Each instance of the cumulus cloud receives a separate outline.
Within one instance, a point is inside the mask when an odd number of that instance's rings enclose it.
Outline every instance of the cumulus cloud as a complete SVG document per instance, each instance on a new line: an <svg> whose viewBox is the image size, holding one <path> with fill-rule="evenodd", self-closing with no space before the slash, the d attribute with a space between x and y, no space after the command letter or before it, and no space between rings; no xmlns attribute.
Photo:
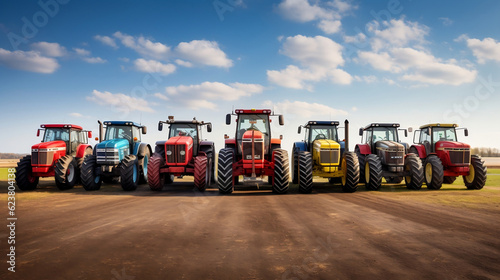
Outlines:
<svg viewBox="0 0 500 280"><path fill-rule="evenodd" d="M118 49L118 45L116 44L115 39L112 38L108 36L95 35L97 36L94 36L94 39L102 43L115 49Z"/></svg>
<svg viewBox="0 0 500 280"><path fill-rule="evenodd" d="M152 96L156 96L155 97L165 101L167 101L170 99L165 95L160 93L156 93Z"/></svg>
<svg viewBox="0 0 500 280"><path fill-rule="evenodd" d="M158 73L162 75L167 75L172 73L176 70L176 66L173 64L164 64L158 61L154 60L137 59L134 61L135 69L142 72L153 73Z"/></svg>
<svg viewBox="0 0 500 280"><path fill-rule="evenodd" d="M170 47L161 43L150 40L142 36L136 37L125 34L118 31L113 34L113 37L117 38L123 45L135 51L141 55L145 57L156 59L163 60L167 59L170 53Z"/></svg>
<svg viewBox="0 0 500 280"><path fill-rule="evenodd" d="M490 60L500 62L500 42L498 42L492 38L485 38L482 40L474 38L468 38L465 34L456 39L456 41L465 41L468 47L476 58L480 64L484 64L486 61Z"/></svg>
<svg viewBox="0 0 500 280"><path fill-rule="evenodd" d="M99 57L90 57L91 53L91 52L85 49L79 48L73 48L73 49L78 56L84 61L88 63L93 64L105 63L108 61Z"/></svg>
<svg viewBox="0 0 500 280"><path fill-rule="evenodd" d="M200 84L192 85L183 85L167 87L166 90L166 97L170 99L173 102L194 110L205 109L215 110L217 107L217 103L221 101L232 101L255 94L261 93L264 89L261 85L255 84L250 84L236 83L226 84L218 82L208 82L208 81Z"/></svg>
<svg viewBox="0 0 500 280"><path fill-rule="evenodd" d="M73 49L77 55L82 56L89 56L91 54L90 51L80 48L73 48Z"/></svg>
<svg viewBox="0 0 500 280"><path fill-rule="evenodd" d="M52 57L61 57L66 55L67 53L65 47L61 46L57 43L39 42L31 44L32 49L41 53L42 55Z"/></svg>
<svg viewBox="0 0 500 280"><path fill-rule="evenodd" d="M128 113L134 111L150 112L154 112L154 111L149 104L145 99L132 97L121 93L114 94L106 91L102 92L97 90L93 90L92 94L86 98L87 100L95 103L101 106L107 106L112 108L119 112Z"/></svg>
<svg viewBox="0 0 500 280"><path fill-rule="evenodd" d="M9 68L26 71L49 74L55 72L59 67L57 60L53 58L42 56L39 52L33 51L13 51L13 52L0 48L0 65L3 65Z"/></svg>
<svg viewBox="0 0 500 280"><path fill-rule="evenodd" d="M200 40L194 40L190 42L183 42L179 43L175 49L176 53L180 58L197 64L220 67L227 68L233 66L232 60L228 59L225 53L219 48L218 43L214 41Z"/></svg>
<svg viewBox="0 0 500 280"><path fill-rule="evenodd" d="M303 102L304 101L294 101L284 100L286 101L274 103L270 101L265 101L263 105L269 107L273 107L277 109L285 115L294 115L306 119L316 118L320 119L328 118L336 116L344 116L348 115L348 112L343 110L333 108L324 104Z"/></svg>
<svg viewBox="0 0 500 280"><path fill-rule="evenodd" d="M175 62L177 64L184 67L189 67L187 68L193 67L193 63L179 59L176 59Z"/></svg>
<svg viewBox="0 0 500 280"><path fill-rule="evenodd" d="M318 21L318 27L327 34L331 34L339 32L341 28L341 24L340 20L345 13L354 8L350 3L341 0L327 1L312 1L312 3L308 0L283 0L277 7L278 12L284 17L290 20L305 23L305 22Z"/></svg>
<svg viewBox="0 0 500 280"><path fill-rule="evenodd" d="M389 22L384 22L381 24L377 22L373 22L369 28L374 35L369 39L372 50L368 51L358 51L358 56L356 61L369 65L375 69L392 73L398 74L400 80L414 82L421 85L432 84L457 85L473 82L477 75L477 71L460 65L453 59L445 60L435 57L425 48L426 42L425 37L429 31L428 27L415 22L410 22L403 19L396 20L394 19ZM391 80L386 80L390 84L396 83Z"/></svg>
<svg viewBox="0 0 500 280"><path fill-rule="evenodd" d="M316 82L324 80L329 80L334 83L339 84L350 84L352 81L352 76L346 72L337 67L343 66L345 61L342 56L342 46L331 39L322 36L310 37L298 35L293 37L289 37L284 41L283 46L280 52L298 62L301 67L294 65L288 65L284 70L267 70L267 77L270 82L287 88L312 90L312 86L309 82Z"/></svg>

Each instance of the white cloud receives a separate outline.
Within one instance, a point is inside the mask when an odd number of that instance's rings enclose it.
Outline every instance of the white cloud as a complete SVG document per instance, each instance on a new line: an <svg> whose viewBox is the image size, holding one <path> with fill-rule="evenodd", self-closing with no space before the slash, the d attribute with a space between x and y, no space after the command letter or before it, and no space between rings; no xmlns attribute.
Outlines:
<svg viewBox="0 0 500 280"><path fill-rule="evenodd" d="M378 81L377 77L372 75L368 75L370 76L354 76L355 81L364 82L368 84L374 83Z"/></svg>
<svg viewBox="0 0 500 280"><path fill-rule="evenodd" d="M342 56L342 46L330 39L322 36L310 37L299 35L293 37L289 37L284 41L281 53L300 63L303 68L293 65L288 65L284 70L268 70L267 75L270 82L288 88L312 90L312 86L307 82L316 82L327 79L334 83L341 84L349 84L352 80L352 76L346 72L336 67L344 65L344 60Z"/></svg>
<svg viewBox="0 0 500 280"><path fill-rule="evenodd" d="M404 19L393 19L389 22L385 21L381 25L375 21L369 26L374 35L371 41L372 50L377 51L387 48L408 46L410 42L414 46L420 47L422 45L426 43L425 38L429 32L429 28L416 22L406 21L405 23ZM381 26L385 29L380 29Z"/></svg>
<svg viewBox="0 0 500 280"><path fill-rule="evenodd" d="M79 118L83 117L83 115L79 113L75 112L69 114L70 116Z"/></svg>
<svg viewBox="0 0 500 280"><path fill-rule="evenodd" d="M42 55L52 57L61 57L67 54L65 47L61 46L57 43L39 42L31 44L32 49L41 53Z"/></svg>
<svg viewBox="0 0 500 280"><path fill-rule="evenodd" d="M52 73L56 71L60 66L56 59L42 56L39 52L31 51L26 51L28 52L18 50L13 52L0 48L0 64L10 68L15 69L33 72L42 73Z"/></svg>
<svg viewBox="0 0 500 280"><path fill-rule="evenodd" d="M285 115L294 115L299 116L306 119L317 118L329 119L330 117L339 116L344 116L348 115L348 112L343 110L333 108L323 104L315 103L311 103L300 101L294 101L284 100L286 101L274 103L270 101L265 101L263 105L269 107L273 107L273 106Z"/></svg>
<svg viewBox="0 0 500 280"><path fill-rule="evenodd" d="M90 51L80 48L73 48L73 49L77 55L82 56L89 56L91 54Z"/></svg>
<svg viewBox="0 0 500 280"><path fill-rule="evenodd" d="M158 61L152 60L147 60L140 58L142 59L137 59L134 61L135 69L142 72L153 73L158 73L162 75L168 75L172 73L176 70L176 66L173 64L164 64Z"/></svg>
<svg viewBox="0 0 500 280"><path fill-rule="evenodd" d="M163 60L167 59L170 53L170 47L161 43L152 41L142 36L135 37L122 33L118 31L113 34L114 37L120 40L123 45L134 50L138 53L145 57Z"/></svg>
<svg viewBox="0 0 500 280"><path fill-rule="evenodd" d="M191 62L190 62L179 59L177 59L176 58L175 63L181 66L189 68L194 66L193 65Z"/></svg>
<svg viewBox="0 0 500 280"><path fill-rule="evenodd" d="M99 57L90 57L91 53L91 52L85 49L79 48L73 48L73 49L78 56L84 61L88 63L95 64L105 63L108 61Z"/></svg>
<svg viewBox="0 0 500 280"><path fill-rule="evenodd" d="M479 64L483 64L489 60L500 62L500 42L498 42L492 38L485 38L481 40L473 38L469 38L465 35L461 35L456 41L462 41L462 40L466 41L468 48L472 51L473 55L477 58Z"/></svg>
<svg viewBox="0 0 500 280"><path fill-rule="evenodd" d="M219 48L218 43L214 41L200 40L194 40L190 42L183 42L179 43L175 50L177 55L181 58L192 62L197 64L227 68L233 66L232 60L228 59L225 53Z"/></svg>
<svg viewBox="0 0 500 280"><path fill-rule="evenodd" d="M344 36L344 42L346 43L361 44L365 43L366 39L366 35L363 33L358 33L357 35L353 36Z"/></svg>
<svg viewBox="0 0 500 280"><path fill-rule="evenodd" d="M255 84L250 84L236 83L226 84L218 82L205 82L195 85L183 85L167 87L166 89L167 97L174 102L193 110L206 109L215 110L217 107L217 103L221 101L232 101L255 94L261 93L264 89L261 85Z"/></svg>
<svg viewBox="0 0 500 280"><path fill-rule="evenodd" d="M124 113L128 113L133 111L154 112L154 110L150 107L148 102L144 99L132 97L121 93L114 94L106 91L102 92L97 90L93 90L92 94L86 98L88 100L102 106L109 106L115 109L120 112Z"/></svg>
<svg viewBox="0 0 500 280"><path fill-rule="evenodd" d="M454 22L454 21L446 17L440 17L439 19L441 20L444 26L451 26Z"/></svg>
<svg viewBox="0 0 500 280"><path fill-rule="evenodd" d="M318 26L324 33L329 34L333 34L339 32L341 29L341 22L338 20L322 20L318 25Z"/></svg>
<svg viewBox="0 0 500 280"><path fill-rule="evenodd" d="M93 37L95 38L94 39L101 42L102 43L111 47L115 49L118 49L118 45L116 43L114 39L108 36L105 36L97 35Z"/></svg>
<svg viewBox="0 0 500 280"><path fill-rule="evenodd" d="M160 93L156 93L152 96L154 96L162 100L167 101L170 99L165 95Z"/></svg>

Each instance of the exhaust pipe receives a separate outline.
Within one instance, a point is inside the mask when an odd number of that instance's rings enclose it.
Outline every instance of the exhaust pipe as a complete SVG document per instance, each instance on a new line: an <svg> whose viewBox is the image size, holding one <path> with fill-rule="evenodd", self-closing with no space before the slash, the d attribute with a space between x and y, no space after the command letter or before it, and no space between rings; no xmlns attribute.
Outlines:
<svg viewBox="0 0 500 280"><path fill-rule="evenodd" d="M101 121L99 120L98 119L99 129L99 143L102 142L103 138L102 138L104 133L103 130L103 125Z"/></svg>
<svg viewBox="0 0 500 280"><path fill-rule="evenodd" d="M346 152L349 151L349 121L346 119L344 123L345 125L345 150Z"/></svg>

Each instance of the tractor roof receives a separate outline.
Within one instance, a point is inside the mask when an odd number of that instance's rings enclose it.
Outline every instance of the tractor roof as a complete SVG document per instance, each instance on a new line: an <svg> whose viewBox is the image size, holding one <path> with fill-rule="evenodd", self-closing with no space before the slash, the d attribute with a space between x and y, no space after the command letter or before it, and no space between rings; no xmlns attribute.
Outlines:
<svg viewBox="0 0 500 280"><path fill-rule="evenodd" d="M339 121L308 121L308 123L304 126L307 127L308 127L312 125L321 125L325 126L328 125L333 126L337 126L339 125Z"/></svg>
<svg viewBox="0 0 500 280"><path fill-rule="evenodd" d="M400 127L400 124L396 123L372 123L368 125L363 129L366 130L373 127Z"/></svg>
<svg viewBox="0 0 500 280"><path fill-rule="evenodd" d="M203 121L199 121L194 119L194 120L189 121L185 120L167 120L166 123L169 124L194 124L203 125L206 123Z"/></svg>
<svg viewBox="0 0 500 280"><path fill-rule="evenodd" d="M239 114L266 114L270 115L272 113L270 109L238 109L234 111L236 112L234 113Z"/></svg>
<svg viewBox="0 0 500 280"><path fill-rule="evenodd" d="M429 124L423 125L419 128L422 129L430 127L458 127L458 125L456 124L445 124L435 123L433 124Z"/></svg>
<svg viewBox="0 0 500 280"><path fill-rule="evenodd" d="M120 125L131 126L142 127L142 125L131 121L105 121L104 124L108 126L111 125Z"/></svg>
<svg viewBox="0 0 500 280"><path fill-rule="evenodd" d="M72 124L43 124L39 127L44 128L73 128L78 130L82 130L84 129L80 126Z"/></svg>

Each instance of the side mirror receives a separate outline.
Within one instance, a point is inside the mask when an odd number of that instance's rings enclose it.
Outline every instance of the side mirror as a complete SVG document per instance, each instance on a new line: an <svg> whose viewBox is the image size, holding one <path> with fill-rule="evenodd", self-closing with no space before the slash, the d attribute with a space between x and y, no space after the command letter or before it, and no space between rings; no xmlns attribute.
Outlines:
<svg viewBox="0 0 500 280"><path fill-rule="evenodd" d="M207 125L207 132L210 132L208 133L212 132L212 125L213 124L209 123Z"/></svg>
<svg viewBox="0 0 500 280"><path fill-rule="evenodd" d="M142 126L142 134L146 134L147 132L147 127L146 126Z"/></svg>
<svg viewBox="0 0 500 280"><path fill-rule="evenodd" d="M467 138L468 136L468 129L464 129L464 134Z"/></svg>
<svg viewBox="0 0 500 280"><path fill-rule="evenodd" d="M37 132L36 136L39 137L40 135L40 129L38 129Z"/></svg>
<svg viewBox="0 0 500 280"><path fill-rule="evenodd" d="M283 115L279 115L279 125L283 126L284 124L284 119Z"/></svg>
<svg viewBox="0 0 500 280"><path fill-rule="evenodd" d="M359 131L359 136L363 136L363 128L360 128Z"/></svg>
<svg viewBox="0 0 500 280"><path fill-rule="evenodd" d="M226 125L230 125L231 123L231 114L227 114L226 117Z"/></svg>
<svg viewBox="0 0 500 280"><path fill-rule="evenodd" d="M301 132L301 126L299 126L298 129L298 134L302 133Z"/></svg>
<svg viewBox="0 0 500 280"><path fill-rule="evenodd" d="M411 127L409 127L408 130L408 132L412 133L413 132L413 128Z"/></svg>
<svg viewBox="0 0 500 280"><path fill-rule="evenodd" d="M415 130L415 131L413 135L413 143L416 144L420 144L416 141L415 140L416 135L418 135L418 132L421 130Z"/></svg>
<svg viewBox="0 0 500 280"><path fill-rule="evenodd" d="M158 131L162 131L163 127L163 123L161 122L159 122L158 125Z"/></svg>
<svg viewBox="0 0 500 280"><path fill-rule="evenodd" d="M408 130L405 129L404 131L405 137L408 137ZM410 130L410 132L411 132L411 131Z"/></svg>
<svg viewBox="0 0 500 280"><path fill-rule="evenodd" d="M283 135L280 135L279 139L280 137L280 140L283 140Z"/></svg>
<svg viewBox="0 0 500 280"><path fill-rule="evenodd" d="M88 131L88 138L92 138L92 131Z"/></svg>

